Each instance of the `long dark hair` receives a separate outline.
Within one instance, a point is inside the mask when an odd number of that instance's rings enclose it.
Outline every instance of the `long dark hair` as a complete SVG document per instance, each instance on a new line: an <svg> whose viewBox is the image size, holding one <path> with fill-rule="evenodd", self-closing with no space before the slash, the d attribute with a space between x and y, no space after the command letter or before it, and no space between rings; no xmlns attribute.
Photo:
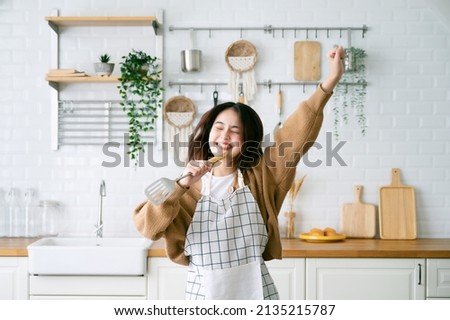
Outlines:
<svg viewBox="0 0 450 320"><path fill-rule="evenodd" d="M258 114L248 105L240 103L228 102L215 106L204 114L195 128L189 140L188 161L195 160L206 160L213 157L209 144L209 135L216 118L221 112L227 109L233 109L238 115L242 124L243 142L241 149L241 153L233 163L234 168L246 169L255 166L261 157L262 153L261 145L264 131L262 122Z"/></svg>

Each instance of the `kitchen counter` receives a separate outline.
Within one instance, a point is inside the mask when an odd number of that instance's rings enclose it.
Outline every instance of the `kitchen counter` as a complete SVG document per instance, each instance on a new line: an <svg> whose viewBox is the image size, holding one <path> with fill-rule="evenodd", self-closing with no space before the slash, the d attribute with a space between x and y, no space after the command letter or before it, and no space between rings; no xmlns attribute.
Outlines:
<svg viewBox="0 0 450 320"><path fill-rule="evenodd" d="M450 258L450 239L428 239L406 240L355 239L347 239L343 241L323 243L312 243L296 239L282 239L283 253L283 258ZM149 251L149 257L166 257L163 240L154 243Z"/></svg>
<svg viewBox="0 0 450 320"><path fill-rule="evenodd" d="M433 239L399 240L361 239L347 239L343 241L324 243L311 243L296 239L282 239L283 253L283 257L288 258L396 258L450 258L450 239ZM9 256L24 257L28 256L27 246L38 239L34 238L0 238L0 256ZM165 257L164 241L160 240L153 243L148 252L148 257Z"/></svg>
<svg viewBox="0 0 450 320"><path fill-rule="evenodd" d="M37 240L37 238L0 238L0 257L5 256L23 257L27 257L28 253L27 246Z"/></svg>

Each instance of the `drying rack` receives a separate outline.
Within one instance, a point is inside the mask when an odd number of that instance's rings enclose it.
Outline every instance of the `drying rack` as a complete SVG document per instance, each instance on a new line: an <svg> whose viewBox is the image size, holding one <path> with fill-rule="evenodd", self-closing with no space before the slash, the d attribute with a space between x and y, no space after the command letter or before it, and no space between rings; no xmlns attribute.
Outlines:
<svg viewBox="0 0 450 320"><path fill-rule="evenodd" d="M128 118L125 112L123 112L120 100L58 100L58 145L103 145L107 143L114 142L124 145L128 142ZM146 134L144 137L148 141L155 141L155 130Z"/></svg>

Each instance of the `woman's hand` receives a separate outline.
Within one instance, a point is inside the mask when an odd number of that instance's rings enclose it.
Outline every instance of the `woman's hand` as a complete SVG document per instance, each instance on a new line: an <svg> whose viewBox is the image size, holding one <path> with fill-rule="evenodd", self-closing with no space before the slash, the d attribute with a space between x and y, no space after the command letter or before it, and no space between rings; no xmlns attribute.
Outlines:
<svg viewBox="0 0 450 320"><path fill-rule="evenodd" d="M182 175L185 175L190 173L191 175L184 178L179 181L178 182L179 185L184 188L188 188L199 180L200 180L203 175L211 170L213 166L214 165L206 161L196 161L192 160L186 166Z"/></svg>
<svg viewBox="0 0 450 320"><path fill-rule="evenodd" d="M327 78L322 84L322 89L330 94L341 78L344 71L343 59L345 58L345 52L342 46L333 48L327 55L330 70L329 74Z"/></svg>

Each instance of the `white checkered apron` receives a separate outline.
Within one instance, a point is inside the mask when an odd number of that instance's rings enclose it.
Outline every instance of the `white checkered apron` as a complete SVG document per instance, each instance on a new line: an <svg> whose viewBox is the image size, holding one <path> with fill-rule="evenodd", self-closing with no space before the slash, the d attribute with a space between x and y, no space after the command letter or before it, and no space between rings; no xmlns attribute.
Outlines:
<svg viewBox="0 0 450 320"><path fill-rule="evenodd" d="M189 300L205 300L205 289L203 283L204 270L225 269L244 265L260 260L263 291L264 299L269 300L279 299L278 292L274 283L262 258L262 254L268 239L266 227L263 220L257 203L248 187L244 185L242 174L238 171L239 188L232 193L229 197L222 200L215 199L209 195L209 185L198 203L191 224L187 232L185 244L185 254L190 257L190 262L186 285L185 298Z"/></svg>

